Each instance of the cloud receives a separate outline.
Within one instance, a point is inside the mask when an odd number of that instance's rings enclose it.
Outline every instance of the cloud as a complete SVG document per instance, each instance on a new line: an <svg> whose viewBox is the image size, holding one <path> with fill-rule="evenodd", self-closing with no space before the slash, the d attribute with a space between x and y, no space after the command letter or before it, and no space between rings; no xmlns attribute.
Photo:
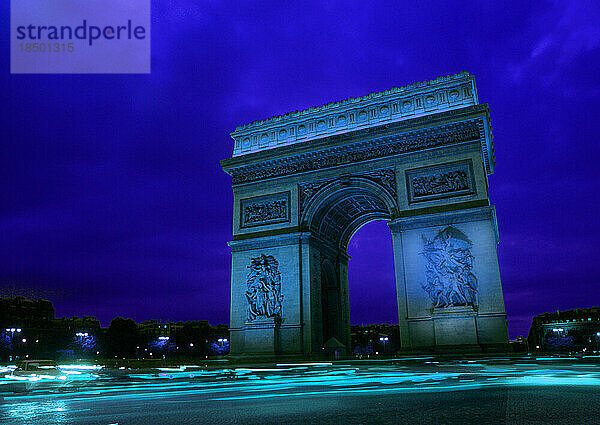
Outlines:
<svg viewBox="0 0 600 425"><path fill-rule="evenodd" d="M571 63L582 55L589 54L600 47L600 13L596 1L558 1L553 3L553 7L541 11L532 21L531 27L525 31L535 34L529 55L519 62L508 64L508 70L514 82L523 82L526 74L529 79L534 74L548 87L562 83L568 68Z"/></svg>

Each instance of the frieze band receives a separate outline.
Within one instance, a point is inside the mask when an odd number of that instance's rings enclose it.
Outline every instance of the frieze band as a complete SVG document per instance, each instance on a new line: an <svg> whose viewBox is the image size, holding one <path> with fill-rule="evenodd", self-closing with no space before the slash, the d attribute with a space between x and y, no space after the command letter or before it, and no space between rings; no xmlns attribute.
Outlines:
<svg viewBox="0 0 600 425"><path fill-rule="evenodd" d="M406 153L469 141L482 140L484 136L484 123L480 118L470 121L449 124L442 127L424 129L404 134L383 137L375 139L327 149L319 152L298 155L286 158L266 161L256 164L228 169L233 179L233 184L240 184L280 176L304 172L389 156Z"/></svg>

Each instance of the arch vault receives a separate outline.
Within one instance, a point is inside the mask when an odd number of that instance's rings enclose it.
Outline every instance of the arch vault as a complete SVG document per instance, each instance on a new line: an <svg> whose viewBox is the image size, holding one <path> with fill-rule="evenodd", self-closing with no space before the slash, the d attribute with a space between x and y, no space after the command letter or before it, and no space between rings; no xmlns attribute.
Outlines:
<svg viewBox="0 0 600 425"><path fill-rule="evenodd" d="M363 225L374 220L386 220L392 232L401 345L402 350L461 345L481 346L507 343L508 332L496 252L498 237L494 207L489 204L487 176L493 172L494 158L488 105L478 103L474 78L465 73L313 108L238 127L233 133L234 156L222 161L223 169L232 176L234 201L230 329L231 355L319 355L324 345L343 344L350 351L347 245L353 234Z"/></svg>

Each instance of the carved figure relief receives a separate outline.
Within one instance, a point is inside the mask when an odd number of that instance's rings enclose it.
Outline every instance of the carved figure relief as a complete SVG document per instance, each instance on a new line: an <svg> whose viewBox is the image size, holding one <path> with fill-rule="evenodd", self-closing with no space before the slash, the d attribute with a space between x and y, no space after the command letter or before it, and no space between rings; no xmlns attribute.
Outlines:
<svg viewBox="0 0 600 425"><path fill-rule="evenodd" d="M286 218L287 214L287 200L277 200L279 201L259 202L245 206L243 213L244 215L244 224L253 223L258 223L281 218Z"/></svg>
<svg viewBox="0 0 600 425"><path fill-rule="evenodd" d="M241 202L241 227L275 223L289 220L289 192L279 194L269 195L257 198L249 199L243 199Z"/></svg>
<svg viewBox="0 0 600 425"><path fill-rule="evenodd" d="M440 231L433 239L429 240L423 235L424 250L421 254L426 258L426 282L421 286L429 295L435 307L442 307L476 305L477 279L472 272L474 258L471 253L472 242L459 230L450 226Z"/></svg>
<svg viewBox="0 0 600 425"><path fill-rule="evenodd" d="M377 170L369 173L359 173L352 176L359 177L366 177L386 188L391 194L396 195L396 182L395 173L393 168ZM300 191L300 216L304 212L310 200L316 193L320 189L334 180L330 179L328 180L323 180L304 183L299 185Z"/></svg>
<svg viewBox="0 0 600 425"><path fill-rule="evenodd" d="M459 170L442 173L438 173L426 176L414 177L412 183L415 197L442 194L469 189L469 184L467 172Z"/></svg>
<svg viewBox="0 0 600 425"><path fill-rule="evenodd" d="M281 295L281 275L278 269L278 262L273 256L261 254L260 256L251 259L251 264L247 267L251 270L248 275L246 296L248 303L247 320L252 321L262 318L280 318L282 313L282 305L283 295Z"/></svg>
<svg viewBox="0 0 600 425"><path fill-rule="evenodd" d="M415 202L426 201L456 196L472 195L476 193L472 165L470 161L457 162L459 163L441 164L437 166L421 169L406 170L406 172L409 202Z"/></svg>
<svg viewBox="0 0 600 425"><path fill-rule="evenodd" d="M309 201L312 197L319 189L332 181L331 179L329 180L323 180L299 184L300 192L299 190L300 196L300 215L304 211Z"/></svg>
<svg viewBox="0 0 600 425"><path fill-rule="evenodd" d="M368 177L380 184L384 187L389 190L391 194L396 195L396 182L395 173L393 168L384 169L378 170L364 175Z"/></svg>

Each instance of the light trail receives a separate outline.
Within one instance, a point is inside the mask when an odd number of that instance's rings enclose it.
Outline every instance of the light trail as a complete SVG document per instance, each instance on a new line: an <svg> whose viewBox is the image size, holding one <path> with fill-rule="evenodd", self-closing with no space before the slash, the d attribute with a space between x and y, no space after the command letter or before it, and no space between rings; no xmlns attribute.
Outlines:
<svg viewBox="0 0 600 425"><path fill-rule="evenodd" d="M66 375L73 386L62 388L63 392L51 392L47 389L36 389L26 394L15 394L8 391L7 379L0 379L0 391L5 403L0 408L0 414L24 418L29 414L37 417L58 414L47 406L61 404L62 413L84 412L91 402L96 406L117 402L140 402L153 399L156 403L199 402L232 402L241 400L278 399L320 396L349 396L466 391L480 388L539 387L600 387L600 372L596 364L585 364L544 361L541 367L533 357L527 362L520 358L516 364L504 359L505 366L485 359L460 362L438 360L433 364L427 357L400 365L393 363L354 362L343 364L280 363L274 366L229 368L209 370L194 366L184 366L156 369L147 373L125 372L106 369L86 370L75 367L65 368L76 374ZM91 372L100 373L96 379L76 382L79 373Z"/></svg>

